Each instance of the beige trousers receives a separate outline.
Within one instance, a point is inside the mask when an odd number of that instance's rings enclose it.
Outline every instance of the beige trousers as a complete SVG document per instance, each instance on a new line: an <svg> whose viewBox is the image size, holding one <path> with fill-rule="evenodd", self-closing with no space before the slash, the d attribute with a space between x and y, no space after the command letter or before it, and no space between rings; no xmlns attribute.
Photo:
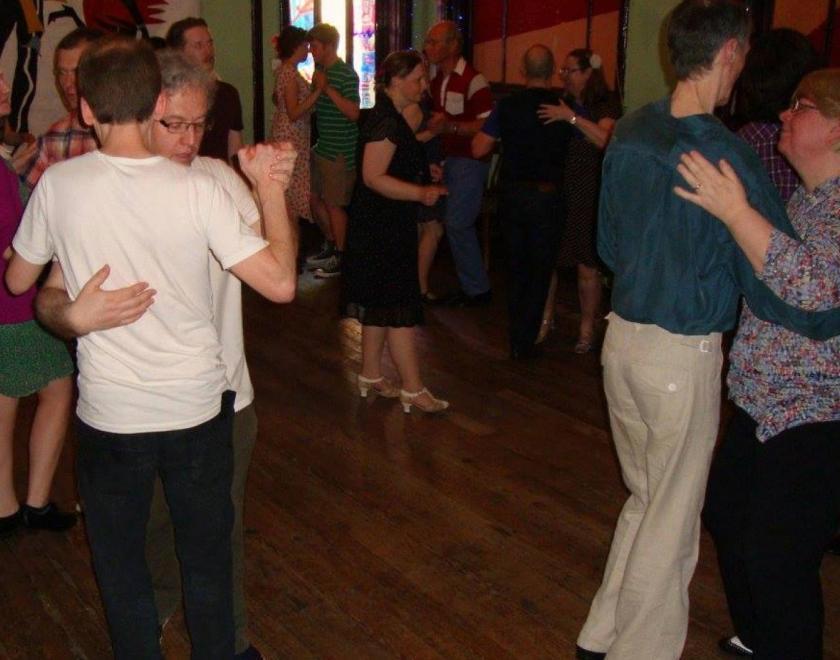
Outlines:
<svg viewBox="0 0 840 660"><path fill-rule="evenodd" d="M654 325L628 322L611 312L602 355L605 388L612 432L624 482L630 493L618 519L603 578L577 643L589 651L606 652L608 660L675 660L681 656L688 628L688 588L698 557L700 515L710 463L719 424L722 356L719 333L701 336L676 335Z"/></svg>

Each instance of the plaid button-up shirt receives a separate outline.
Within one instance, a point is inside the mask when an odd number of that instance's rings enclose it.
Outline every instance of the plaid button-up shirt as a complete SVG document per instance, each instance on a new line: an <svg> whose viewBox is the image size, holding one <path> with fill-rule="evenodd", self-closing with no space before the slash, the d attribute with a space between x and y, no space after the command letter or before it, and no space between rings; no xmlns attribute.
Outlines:
<svg viewBox="0 0 840 660"><path fill-rule="evenodd" d="M45 170L52 164L96 150L98 146L92 129L82 126L78 120L76 112L72 112L56 122L41 136L37 140L35 152L27 159L20 163L15 163L15 168L24 183L29 189L33 189Z"/></svg>
<svg viewBox="0 0 840 660"><path fill-rule="evenodd" d="M781 128L781 124L765 122L750 122L738 130L738 135L748 143L757 153L784 202L786 204L800 184L800 179L783 155L779 152L777 147Z"/></svg>

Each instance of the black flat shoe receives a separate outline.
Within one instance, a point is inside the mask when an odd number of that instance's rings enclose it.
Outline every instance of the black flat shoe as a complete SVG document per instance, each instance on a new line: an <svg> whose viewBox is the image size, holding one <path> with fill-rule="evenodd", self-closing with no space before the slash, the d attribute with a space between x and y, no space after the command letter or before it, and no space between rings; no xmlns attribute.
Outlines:
<svg viewBox="0 0 840 660"><path fill-rule="evenodd" d="M602 652L597 652L588 650L583 648L579 646L576 646L576 651L575 656L576 660L604 660L606 657L606 653Z"/></svg>
<svg viewBox="0 0 840 660"><path fill-rule="evenodd" d="M0 537L9 535L19 527L21 523L21 511L19 508L18 511L8 516L0 517Z"/></svg>
<svg viewBox="0 0 840 660"><path fill-rule="evenodd" d="M753 657L753 651L745 646L737 636L723 637L718 642L718 646L720 650L727 654L740 657Z"/></svg>
<svg viewBox="0 0 840 660"><path fill-rule="evenodd" d="M66 531L75 525L77 518L76 513L68 513L60 511L54 503L50 502L45 507L37 508L25 505L21 508L22 516L22 521L25 527L32 529L40 529L59 532Z"/></svg>

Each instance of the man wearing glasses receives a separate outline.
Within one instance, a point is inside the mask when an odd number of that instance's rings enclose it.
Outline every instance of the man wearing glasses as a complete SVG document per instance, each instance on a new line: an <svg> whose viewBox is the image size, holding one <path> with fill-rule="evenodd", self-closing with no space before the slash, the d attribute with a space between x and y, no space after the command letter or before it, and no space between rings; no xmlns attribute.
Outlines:
<svg viewBox="0 0 840 660"><path fill-rule="evenodd" d="M37 187L16 238L5 282L13 293L27 288L55 253L61 268L54 268L45 287L69 292L50 316L47 304L40 317L64 334L79 336L78 472L92 554L116 657L160 657L158 616L146 558L146 527L156 478L160 475L174 526L182 573L185 608L195 657L228 659L236 655L232 597L231 552L234 401L228 382L247 395L242 380L229 375L235 359L221 342L232 314L218 280L227 275L208 271L208 248L220 264L274 302L286 302L294 296L296 277L296 236L285 212L284 186L273 180L272 170L285 159L285 176L294 155L267 144L239 151L242 169L255 185L262 201L266 240L242 228L242 214L215 177L170 162L151 151L146 141L151 131L171 160L190 163L202 134L207 110L207 90L190 84L180 93L160 95L160 69L147 44L117 39L96 43L80 62L81 111L102 141L101 149L51 169ZM157 291L148 291L145 284L125 285L145 277ZM106 292L98 288L108 279L108 285L123 288ZM250 646L244 658L260 657ZM204 105L190 107L188 99ZM244 220L255 220L251 210Z"/></svg>

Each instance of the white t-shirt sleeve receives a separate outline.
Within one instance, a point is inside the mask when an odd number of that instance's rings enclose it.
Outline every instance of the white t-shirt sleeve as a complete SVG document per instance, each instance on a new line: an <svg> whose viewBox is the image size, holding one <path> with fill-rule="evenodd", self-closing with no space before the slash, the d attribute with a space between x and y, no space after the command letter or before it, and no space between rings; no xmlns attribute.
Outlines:
<svg viewBox="0 0 840 660"><path fill-rule="evenodd" d="M46 264L52 259L54 252L54 246L47 222L47 182L43 177L40 184L36 186L24 213L23 217L12 243L15 250L26 261L33 264Z"/></svg>
<svg viewBox="0 0 840 660"><path fill-rule="evenodd" d="M233 200L235 206L245 224L250 226L259 222L260 218L260 212L257 206L251 191L239 175L237 175L231 168L227 168L231 171L230 181L226 188Z"/></svg>
<svg viewBox="0 0 840 660"><path fill-rule="evenodd" d="M245 181L237 174L235 170L226 163L218 159L200 156L193 162L193 168L208 173L221 184L223 188L231 197L235 206L246 225L252 226L259 222L261 216L253 195Z"/></svg>
<svg viewBox="0 0 840 660"><path fill-rule="evenodd" d="M267 241L257 236L244 224L231 196L217 183L207 178L212 182L211 195L201 195L202 207L202 217L206 219L205 225L209 247L225 271L263 249L268 245Z"/></svg>

